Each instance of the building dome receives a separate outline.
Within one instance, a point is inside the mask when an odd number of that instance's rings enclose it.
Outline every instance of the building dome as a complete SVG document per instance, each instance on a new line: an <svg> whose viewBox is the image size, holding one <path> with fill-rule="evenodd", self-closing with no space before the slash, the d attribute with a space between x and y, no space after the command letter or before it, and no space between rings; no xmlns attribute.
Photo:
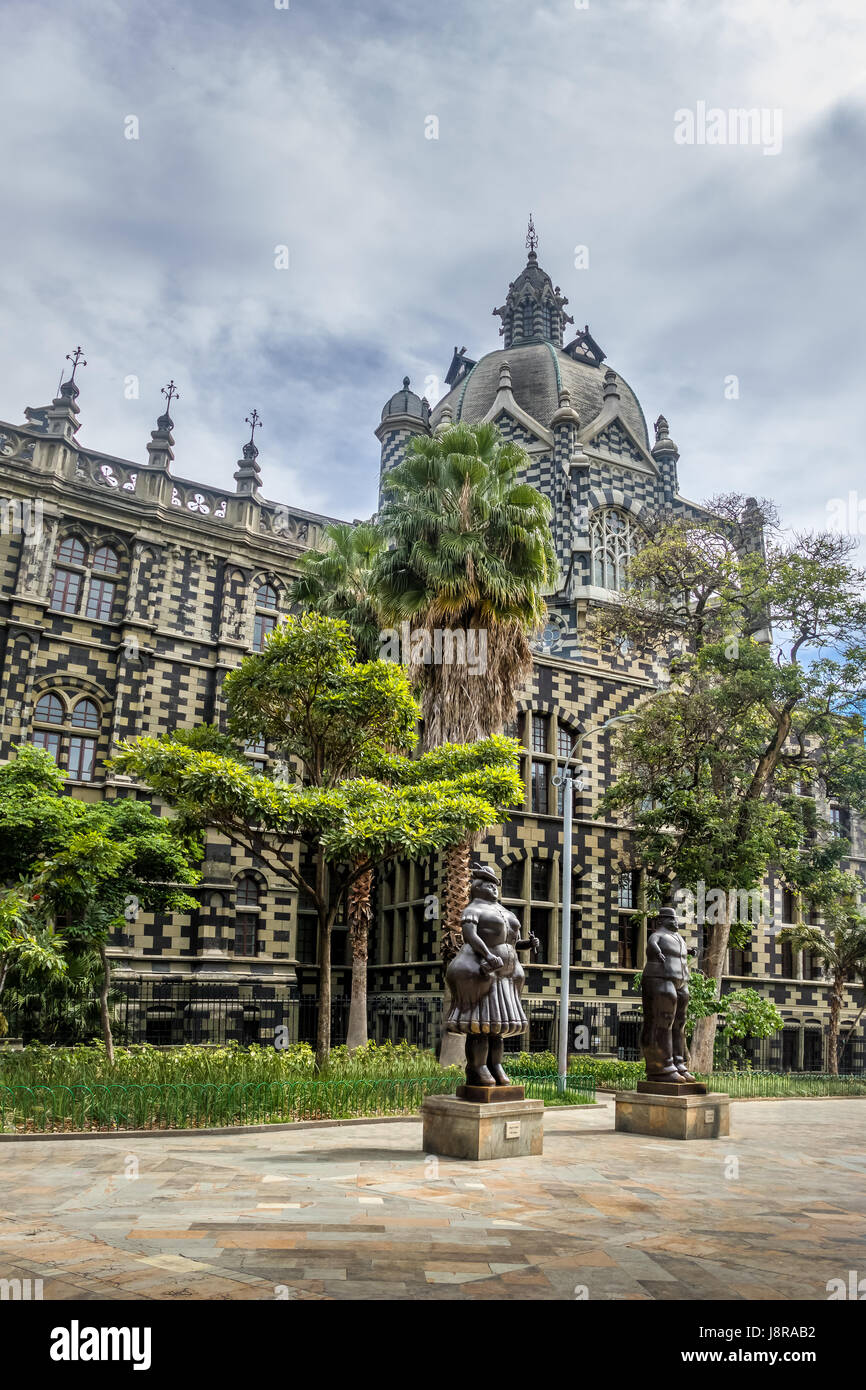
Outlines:
<svg viewBox="0 0 866 1390"><path fill-rule="evenodd" d="M393 416L407 416L416 418L426 426L429 421L430 413L429 402L425 399L420 398L410 390L410 377L404 376L402 385L402 389L395 393L384 406L381 417L382 422Z"/></svg>
<svg viewBox="0 0 866 1390"><path fill-rule="evenodd" d="M606 363L595 365L579 360L549 342L519 344L484 355L433 409L430 419L431 427L435 428L447 407L452 421L463 420L470 424L484 418L492 406L498 390L501 368L507 361L510 371L513 394L517 404L542 426L548 429L559 406L562 389L569 391L571 405L577 410L582 426L587 426L603 409ZM621 415L641 444L648 450L650 446L646 420L635 394L623 379L617 376Z"/></svg>

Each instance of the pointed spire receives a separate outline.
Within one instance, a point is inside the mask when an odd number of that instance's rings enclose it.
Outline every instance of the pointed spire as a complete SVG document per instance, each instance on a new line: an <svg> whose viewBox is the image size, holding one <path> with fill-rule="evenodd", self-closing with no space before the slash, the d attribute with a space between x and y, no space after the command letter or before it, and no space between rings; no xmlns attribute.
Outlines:
<svg viewBox="0 0 866 1390"><path fill-rule="evenodd" d="M574 320L564 312L568 299L561 294L559 286L554 286L550 276L539 266L537 256L538 237L532 216L530 216L526 240L528 255L526 266L509 286L505 304L493 310L493 314L501 319L500 335L504 337L504 349L529 343L547 342L562 349L564 325Z"/></svg>
<svg viewBox="0 0 866 1390"><path fill-rule="evenodd" d="M571 403L570 391L566 388L562 388L559 393L559 405L550 422L552 430L561 425L572 425L579 428L580 421L578 413Z"/></svg>
<svg viewBox="0 0 866 1390"><path fill-rule="evenodd" d="M538 235L534 225L533 216L530 212L525 246L528 252L528 260L533 261L537 260Z"/></svg>
<svg viewBox="0 0 866 1390"><path fill-rule="evenodd" d="M612 369L608 368L604 373L603 392L603 398L605 402L612 401L619 401L620 397L616 373Z"/></svg>
<svg viewBox="0 0 866 1390"><path fill-rule="evenodd" d="M234 475L237 485L236 490L239 494L254 495L260 487L262 480L258 459L259 452L254 440L255 430L262 427L262 421L254 407L249 416L245 417L245 422L251 426L250 438L243 447L242 456Z"/></svg>
<svg viewBox="0 0 866 1390"><path fill-rule="evenodd" d="M655 458L669 457L678 458L679 453L676 445L670 437L668 422L664 415L659 415L654 425L655 442L651 452Z"/></svg>
<svg viewBox="0 0 866 1390"><path fill-rule="evenodd" d="M162 388L160 394L166 397L166 410L158 417L156 429L151 432L151 441L147 446L150 466L168 469L174 458L173 444L174 440L172 433L173 423L170 414L171 401L180 397L172 379L168 385Z"/></svg>
<svg viewBox="0 0 866 1390"><path fill-rule="evenodd" d="M70 440L80 427L77 418L80 412L77 402L79 388L75 381L75 373L79 365L86 366L81 346L77 346L72 354L66 354L66 361L72 362L72 370L68 379L62 381L62 373L57 395L50 406L37 414L42 414L49 433L66 437ZM28 420L31 413L27 412Z"/></svg>
<svg viewBox="0 0 866 1390"><path fill-rule="evenodd" d="M66 399L75 399L79 394L79 389L75 382L75 374L79 365L86 367L87 363L83 356L83 349L79 344L71 354L67 353L65 359L73 364L68 380L62 381L59 390L59 398Z"/></svg>

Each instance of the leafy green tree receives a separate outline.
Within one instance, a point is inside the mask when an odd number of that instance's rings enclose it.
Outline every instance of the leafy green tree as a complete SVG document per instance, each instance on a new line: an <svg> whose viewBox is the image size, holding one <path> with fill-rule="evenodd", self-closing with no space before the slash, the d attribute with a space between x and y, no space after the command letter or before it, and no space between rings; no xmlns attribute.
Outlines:
<svg viewBox="0 0 866 1390"><path fill-rule="evenodd" d="M330 1049L330 935L344 895L360 877L395 858L421 859L497 822L522 794L514 740L497 738L468 747L443 748L414 760L406 755L414 743L417 712L404 668L385 662L356 663L346 623L311 613L287 620L267 641L264 652L247 658L226 680L231 732L240 739L265 738L284 755L297 780L277 779L255 774L220 756L146 738L123 746L114 763L120 770L140 777L178 811L181 823L193 827L213 826L313 901L318 918L319 1002L317 1061L323 1066ZM353 1040L366 1032L366 998L356 1001ZM315 873L311 875L299 850L305 844L313 853Z"/></svg>
<svg viewBox="0 0 866 1390"><path fill-rule="evenodd" d="M23 882L0 892L0 997L12 972L20 979L34 978L41 981L51 977L62 977L66 972L67 966L63 953L62 944L39 902L39 897L33 884ZM0 1014L0 1037L7 1032L6 1019Z"/></svg>
<svg viewBox="0 0 866 1390"><path fill-rule="evenodd" d="M528 638L543 625L546 610L544 595L555 586L558 571L551 533L549 501L520 477L529 463L526 453L515 444L503 441L494 424L458 424L429 438L413 439L403 460L387 474L379 524L389 544L380 557L374 588L384 620L397 628L406 623L411 631L409 666L420 693L423 718L423 746L428 750L441 743L464 743L501 733L513 716L516 693L531 675L532 657ZM443 956L447 962L460 945L460 917L469 897L471 841L466 840L446 854L443 891ZM467 644L477 642L476 661L460 660L435 659L437 633L460 632Z"/></svg>
<svg viewBox="0 0 866 1390"><path fill-rule="evenodd" d="M198 875L193 865L202 852L171 820L155 815L148 804L130 798L89 803L64 794L65 775L46 751L26 745L18 748L16 759L0 767L0 881L11 886L23 877L28 885L23 900L10 898L10 914L18 913L41 949L47 952L43 964L50 973L58 973L52 957L59 948L58 932L64 941L94 950L101 962L100 1015L109 1060L114 1058L109 1011L110 967L106 943L111 932L141 910L190 911L198 904L181 886L197 883Z"/></svg>
<svg viewBox="0 0 866 1390"><path fill-rule="evenodd" d="M861 809L866 808L866 759L861 712L866 691L866 609L863 571L852 563L853 538L828 534L762 541L760 522L768 514L732 495L709 504L717 519L704 522L665 517L652 527L645 546L632 560L624 599L599 615L595 629L602 642L627 638L643 651L670 662L670 685L645 703L617 738L618 779L602 801L601 814L623 814L631 821L639 854L661 879L696 891L699 881L724 892L758 889L770 864L797 850L805 835L797 785L804 782ZM720 984L729 941L739 943L746 928L723 909L707 926L701 971ZM692 1047L693 1064L704 1073L711 1068L716 1015L697 1022Z"/></svg>
<svg viewBox="0 0 866 1390"><path fill-rule="evenodd" d="M795 951L806 950L823 962L830 979L829 1019L827 1051L828 1070L833 1074L838 1074L840 1052L845 1043L840 1043L840 1027L846 985L866 976L866 916L858 906L863 887L862 881L854 874L832 867L811 873L799 874L789 865L787 872L789 880L799 891L808 893L809 905L819 910L825 919L823 925L802 922L782 931L780 939L789 942Z"/></svg>

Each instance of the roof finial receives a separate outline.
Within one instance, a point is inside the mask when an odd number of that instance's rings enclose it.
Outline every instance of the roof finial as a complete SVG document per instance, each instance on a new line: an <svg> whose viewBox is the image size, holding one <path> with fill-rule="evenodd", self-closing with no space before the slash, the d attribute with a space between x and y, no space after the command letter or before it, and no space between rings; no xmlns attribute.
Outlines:
<svg viewBox="0 0 866 1390"><path fill-rule="evenodd" d="M258 455L258 451L254 441L255 428L262 427L262 422L257 411L254 407L251 412L250 416L245 417L245 423L251 424L251 434L248 443L244 446L243 451L244 457L248 459L255 459Z"/></svg>
<svg viewBox="0 0 866 1390"><path fill-rule="evenodd" d="M87 364L86 359L83 359L83 348L79 345L74 350L73 354L66 354L66 360L71 361L73 365L69 381L74 383L75 377L75 373L79 365L86 366Z"/></svg>
<svg viewBox="0 0 866 1390"><path fill-rule="evenodd" d="M179 399L179 395L172 378L166 387L161 388L161 392L166 398L166 415L170 414L171 403L172 399Z"/></svg>
<svg viewBox="0 0 866 1390"><path fill-rule="evenodd" d="M531 258L535 258L538 242L538 236L535 228L532 214L530 214L526 239L525 244Z"/></svg>

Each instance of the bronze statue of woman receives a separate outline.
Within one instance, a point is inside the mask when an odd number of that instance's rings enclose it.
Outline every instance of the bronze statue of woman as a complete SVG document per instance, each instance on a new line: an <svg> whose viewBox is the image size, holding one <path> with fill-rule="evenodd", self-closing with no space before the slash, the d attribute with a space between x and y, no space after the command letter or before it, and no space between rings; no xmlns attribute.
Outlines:
<svg viewBox="0 0 866 1390"><path fill-rule="evenodd" d="M500 904L498 878L494 869L476 863L472 870L470 903L462 913L461 924L464 943L447 968L446 979L452 998L452 1007L446 1021L446 1031L466 1035L466 1081L469 1086L503 1086L511 1084L501 1065L505 1038L521 1034L529 1027L520 999L526 976L517 954L518 950L538 950L540 943L532 933L525 941L520 939L520 923L516 916Z"/></svg>

